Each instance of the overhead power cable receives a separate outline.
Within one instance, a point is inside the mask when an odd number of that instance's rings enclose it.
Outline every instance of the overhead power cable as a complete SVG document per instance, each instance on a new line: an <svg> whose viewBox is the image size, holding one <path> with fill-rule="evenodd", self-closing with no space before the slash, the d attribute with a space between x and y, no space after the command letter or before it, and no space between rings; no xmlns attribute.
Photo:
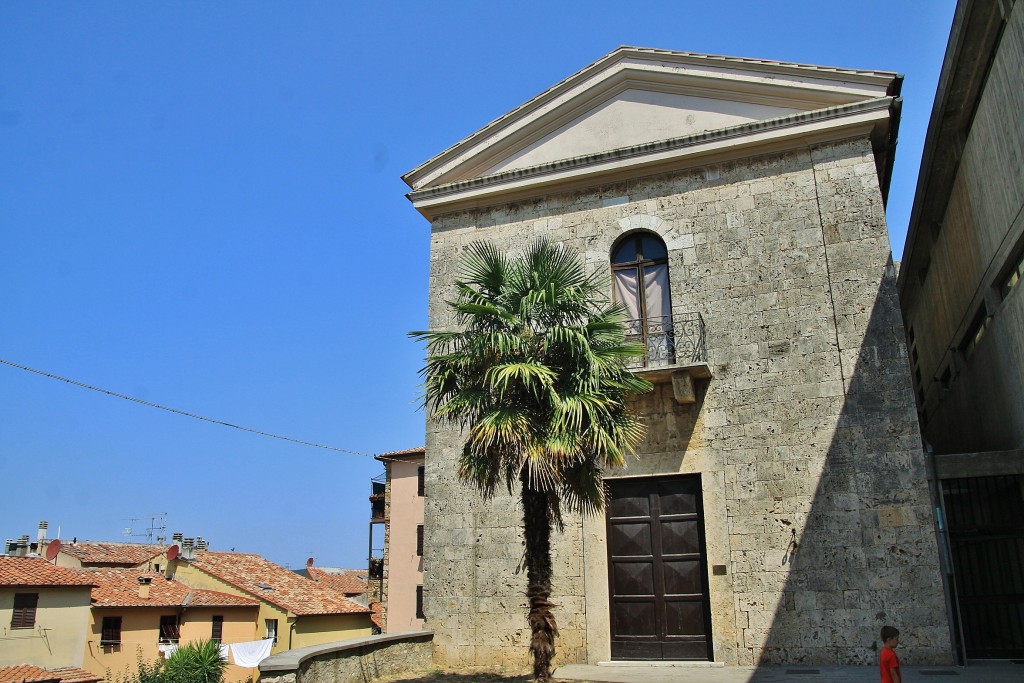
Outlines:
<svg viewBox="0 0 1024 683"><path fill-rule="evenodd" d="M284 436L238 425L161 405L105 389L22 365L0 358L0 363L49 378L59 380L63 382L150 407L155 408L191 418L252 433L263 436L308 446L365 457L373 457L373 455L356 451Z"/></svg>

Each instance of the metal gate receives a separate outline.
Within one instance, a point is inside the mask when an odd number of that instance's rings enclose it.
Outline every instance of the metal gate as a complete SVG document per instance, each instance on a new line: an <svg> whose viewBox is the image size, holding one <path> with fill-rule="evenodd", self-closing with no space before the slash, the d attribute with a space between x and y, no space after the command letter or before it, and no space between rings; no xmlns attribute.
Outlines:
<svg viewBox="0 0 1024 683"><path fill-rule="evenodd" d="M712 654L701 484L699 475L609 480L610 497L607 516L611 626L611 655L613 660L711 660Z"/></svg>
<svg viewBox="0 0 1024 683"><path fill-rule="evenodd" d="M1024 475L1010 475L941 480L942 491L952 556L958 608L966 656L975 659L1024 657Z"/></svg>

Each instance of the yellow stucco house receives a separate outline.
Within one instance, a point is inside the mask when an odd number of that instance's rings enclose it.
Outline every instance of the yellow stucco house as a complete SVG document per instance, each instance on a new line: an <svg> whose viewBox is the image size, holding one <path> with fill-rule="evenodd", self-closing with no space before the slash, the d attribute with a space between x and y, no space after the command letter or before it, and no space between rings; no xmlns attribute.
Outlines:
<svg viewBox="0 0 1024 683"><path fill-rule="evenodd" d="M163 574L131 568L81 570L96 586L92 591L92 608L87 635L84 668L101 676L107 673L117 676L127 671L134 671L138 656L151 663L171 647L196 640L213 639L226 645L257 640L258 601L246 596L196 588L166 578ZM255 669L237 666L232 662L226 671L225 680L244 680L255 676Z"/></svg>
<svg viewBox="0 0 1024 683"><path fill-rule="evenodd" d="M85 647L85 636L90 614L90 593L93 586L92 580L80 572L55 566L38 557L22 557L0 556L0 663L0 667L27 664L49 668L82 666Z"/></svg>
<svg viewBox="0 0 1024 683"><path fill-rule="evenodd" d="M272 654L287 650L367 636L372 632L371 609L345 597L343 593L328 586L311 580L254 554L197 550L190 553L186 551L169 563L168 574L175 580L196 588L202 588L255 598L260 605L257 620L257 638L275 638Z"/></svg>

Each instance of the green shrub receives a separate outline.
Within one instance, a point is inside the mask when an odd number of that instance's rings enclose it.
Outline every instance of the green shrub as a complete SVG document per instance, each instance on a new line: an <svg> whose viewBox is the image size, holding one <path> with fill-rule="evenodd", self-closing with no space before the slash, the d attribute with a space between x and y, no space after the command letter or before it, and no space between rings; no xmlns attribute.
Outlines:
<svg viewBox="0 0 1024 683"><path fill-rule="evenodd" d="M221 683L228 663L221 658L219 642L211 640L191 641L184 645L180 645L176 652L167 660L163 668L163 681L143 681L139 683Z"/></svg>

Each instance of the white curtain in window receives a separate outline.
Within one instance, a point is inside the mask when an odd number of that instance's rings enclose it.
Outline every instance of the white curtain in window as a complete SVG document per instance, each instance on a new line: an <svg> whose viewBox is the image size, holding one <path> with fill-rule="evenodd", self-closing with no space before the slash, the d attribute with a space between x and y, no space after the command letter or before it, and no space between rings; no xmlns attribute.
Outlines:
<svg viewBox="0 0 1024 683"><path fill-rule="evenodd" d="M668 268L665 264L644 267L644 285L647 317L650 324L663 324L667 330L671 325L671 301L669 289Z"/></svg>
<svg viewBox="0 0 1024 683"><path fill-rule="evenodd" d="M635 268L614 271L615 299L626 307L629 320L638 320L641 316L640 309L638 284L638 274Z"/></svg>

